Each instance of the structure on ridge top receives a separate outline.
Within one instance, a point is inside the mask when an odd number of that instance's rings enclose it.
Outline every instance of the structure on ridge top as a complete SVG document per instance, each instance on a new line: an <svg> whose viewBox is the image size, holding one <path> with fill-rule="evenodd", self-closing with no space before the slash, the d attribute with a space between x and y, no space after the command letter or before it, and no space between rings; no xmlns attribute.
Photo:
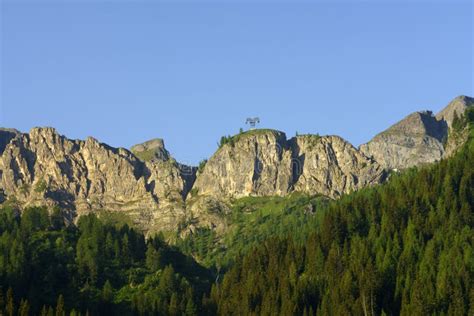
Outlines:
<svg viewBox="0 0 474 316"><path fill-rule="evenodd" d="M256 124L260 123L260 119L257 117L253 117L255 118L247 118L246 120L246 124L249 124L251 130L255 129L256 125Z"/></svg>

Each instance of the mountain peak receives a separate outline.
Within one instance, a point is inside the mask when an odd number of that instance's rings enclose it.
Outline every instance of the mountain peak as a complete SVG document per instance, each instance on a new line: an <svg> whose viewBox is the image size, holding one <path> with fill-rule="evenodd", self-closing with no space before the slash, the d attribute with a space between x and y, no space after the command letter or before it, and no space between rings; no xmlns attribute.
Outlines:
<svg viewBox="0 0 474 316"><path fill-rule="evenodd" d="M391 169L402 169L421 164L434 162L450 154L455 146L450 149L446 142L452 143L449 136L451 126L455 115L462 116L468 107L474 105L474 99L467 96L461 95L452 100L446 107L435 116L431 111L416 112L409 115L386 130L380 133L367 143L360 146L360 150L380 163L385 167Z"/></svg>
<svg viewBox="0 0 474 316"><path fill-rule="evenodd" d="M467 107L474 106L474 98L468 96L460 95L454 99L442 110L436 115L436 119L446 121L448 127L451 127L455 114L458 116L462 116L465 111Z"/></svg>
<svg viewBox="0 0 474 316"><path fill-rule="evenodd" d="M428 135L442 141L442 139L446 129L444 124L436 119L433 115L431 111L418 111L420 112L415 112L407 116L403 119L397 123L393 125L383 132L376 136L383 135L399 134L408 135Z"/></svg>
<svg viewBox="0 0 474 316"><path fill-rule="evenodd" d="M164 144L164 140L160 138L155 138L133 146L132 145L131 150L133 154L143 161L148 161L155 160L166 161L170 159L170 154L166 149Z"/></svg>

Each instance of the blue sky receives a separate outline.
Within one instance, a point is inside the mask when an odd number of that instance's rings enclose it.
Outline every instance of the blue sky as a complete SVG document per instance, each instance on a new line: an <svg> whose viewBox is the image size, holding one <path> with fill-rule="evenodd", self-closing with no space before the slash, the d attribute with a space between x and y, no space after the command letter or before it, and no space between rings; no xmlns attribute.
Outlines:
<svg viewBox="0 0 474 316"><path fill-rule="evenodd" d="M458 94L473 95L473 2L423 1L412 2L406 1L305 2L241 1L208 2L90 1L3 1L1 5L0 126L11 127L26 131L35 126L53 126L70 138L94 137L113 146L127 147L154 137L164 138L166 146L179 161L194 164L214 153L219 136L237 133L247 116L260 116L262 127L283 130L290 137L296 133L338 134L357 146L413 111L428 109L438 111Z"/></svg>

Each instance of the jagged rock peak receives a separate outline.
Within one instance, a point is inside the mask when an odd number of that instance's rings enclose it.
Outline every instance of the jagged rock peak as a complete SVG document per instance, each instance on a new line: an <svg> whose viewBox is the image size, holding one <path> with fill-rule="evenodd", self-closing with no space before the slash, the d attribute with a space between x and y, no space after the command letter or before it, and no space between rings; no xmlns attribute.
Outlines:
<svg viewBox="0 0 474 316"><path fill-rule="evenodd" d="M10 128L0 128L0 156L2 155L5 148L9 142L13 139L17 137L22 134L18 131L18 130Z"/></svg>
<svg viewBox="0 0 474 316"><path fill-rule="evenodd" d="M70 219L82 214L104 210L120 212L121 216L131 216L133 221L146 230L159 229L169 230L175 228L184 216L183 197L187 192L189 177L184 177L178 164L174 161L141 162L128 150L109 146L91 137L84 140L71 140L61 135L53 128L32 128L28 134L15 133L4 129L0 131L1 144L5 144L0 157L0 189L8 198L12 197L19 208L34 205L59 205L66 211Z"/></svg>
<svg viewBox="0 0 474 316"><path fill-rule="evenodd" d="M458 117L463 115L468 107L474 106L474 98L462 95L457 97L453 100L442 110L436 115L437 120L445 120L449 128L452 126L452 122L455 116L455 112Z"/></svg>
<svg viewBox="0 0 474 316"><path fill-rule="evenodd" d="M457 146L463 143L462 141L455 142L450 136L450 129L455 115L462 116L465 112L468 106L472 106L474 99L466 96L459 96L449 103L450 104L434 117L431 111L416 112L409 115L383 132L377 135L369 142L360 146L360 150L368 156L373 158L387 169L403 169L422 164L435 162L447 156L456 150ZM465 135L460 138L465 139Z"/></svg>
<svg viewBox="0 0 474 316"><path fill-rule="evenodd" d="M360 152L349 142L338 136L301 135L291 139L293 155L293 190L313 194L321 194L335 198L363 187L379 183L384 180L386 175L384 169L376 162L370 159Z"/></svg>
<svg viewBox="0 0 474 316"><path fill-rule="evenodd" d="M55 128L53 127L33 127L32 129L31 127L29 134L34 137L41 136L48 137L52 137L59 136L59 134Z"/></svg>
<svg viewBox="0 0 474 316"><path fill-rule="evenodd" d="M283 132L272 130L254 130L236 135L227 142L209 159L202 172L198 175L190 195L202 195L225 198L237 198L246 196L279 195L285 195L295 190L313 194L323 194L331 197L335 197L367 185L380 182L384 176L384 171L379 165L362 154L349 143L337 136L302 135L288 140Z"/></svg>
<svg viewBox="0 0 474 316"><path fill-rule="evenodd" d="M446 131L446 128L444 123L437 120L433 115L431 111L424 111L422 112L416 112L409 115L402 120L392 126L385 131L381 133L383 135L390 134L419 135L428 135L433 137L441 141Z"/></svg>
<svg viewBox="0 0 474 316"><path fill-rule="evenodd" d="M165 148L163 139L158 138L154 138L143 143L132 146L131 150L137 157L143 161L147 161L156 160L166 161L170 159L170 154Z"/></svg>

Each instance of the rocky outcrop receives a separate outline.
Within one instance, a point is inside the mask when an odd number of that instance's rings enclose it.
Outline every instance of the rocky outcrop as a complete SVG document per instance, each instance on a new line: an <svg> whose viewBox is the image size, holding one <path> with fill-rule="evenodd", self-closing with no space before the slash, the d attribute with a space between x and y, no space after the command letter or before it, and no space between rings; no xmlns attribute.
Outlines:
<svg viewBox="0 0 474 316"><path fill-rule="evenodd" d="M70 140L60 135L52 128L33 128L29 134L18 133L8 141L0 158L0 187L6 196L14 198L16 203L22 206L41 204L58 205L67 211L68 218L72 220L75 216L98 210L111 210L123 213L133 219L137 225L147 229L172 229L184 216L183 197L186 193L186 182L183 178L180 166L172 159L143 162L126 149L107 146L90 137L86 141ZM7 142L4 135L1 140Z"/></svg>
<svg viewBox="0 0 474 316"><path fill-rule="evenodd" d="M441 159L444 154L443 139L446 133L446 124L441 121L437 121L430 112L418 112L411 114L401 121L376 136L368 143L360 146L360 150L368 156L374 159L385 167L391 169L401 169L410 167L424 163L430 163Z"/></svg>
<svg viewBox="0 0 474 316"><path fill-rule="evenodd" d="M292 159L284 133L270 130L254 130L234 137L232 142L224 145L209 159L201 173L199 173L191 193L202 195L209 195L222 198L232 197L237 198L252 195L282 195L288 193L291 186L292 176L291 167Z"/></svg>
<svg viewBox="0 0 474 316"><path fill-rule="evenodd" d="M342 194L357 190L361 188L382 182L386 175L383 168L376 162L368 158L349 143L343 139L337 136L330 136L320 137L312 135L299 136L291 140L294 158L295 156L293 170L294 179L293 190L313 194L320 194L335 198Z"/></svg>
<svg viewBox="0 0 474 316"><path fill-rule="evenodd" d="M190 195L219 197L225 199L249 196L284 195L294 191L300 191L312 194L323 194L333 198L365 186L381 182L384 177L384 170L375 162L369 159L347 142L339 137L333 136L320 137L315 135L299 136L288 141L284 133L271 130L254 130L235 136L230 143L223 146L210 158L203 170L198 175Z"/></svg>
<svg viewBox="0 0 474 316"><path fill-rule="evenodd" d="M170 158L170 154L165 148L163 139L156 138L145 142L144 143L135 145L131 147L131 151L140 159L144 161L168 161Z"/></svg>
<svg viewBox="0 0 474 316"><path fill-rule="evenodd" d="M434 117L431 111L417 112L413 113L383 132L377 135L369 142L360 146L360 151L372 158L388 169L403 169L423 164L435 162L443 158L456 151L459 146L465 142L457 137L449 137L452 135L452 123L455 117L464 115L466 109L474 104L474 99L464 96L460 96L455 99L445 108Z"/></svg>
<svg viewBox="0 0 474 316"><path fill-rule="evenodd" d="M452 101L441 111L436 115L436 119L440 121L445 121L448 127L451 128L455 116L459 117L463 116L466 111L468 107L474 106L474 98L466 96L458 96Z"/></svg>

